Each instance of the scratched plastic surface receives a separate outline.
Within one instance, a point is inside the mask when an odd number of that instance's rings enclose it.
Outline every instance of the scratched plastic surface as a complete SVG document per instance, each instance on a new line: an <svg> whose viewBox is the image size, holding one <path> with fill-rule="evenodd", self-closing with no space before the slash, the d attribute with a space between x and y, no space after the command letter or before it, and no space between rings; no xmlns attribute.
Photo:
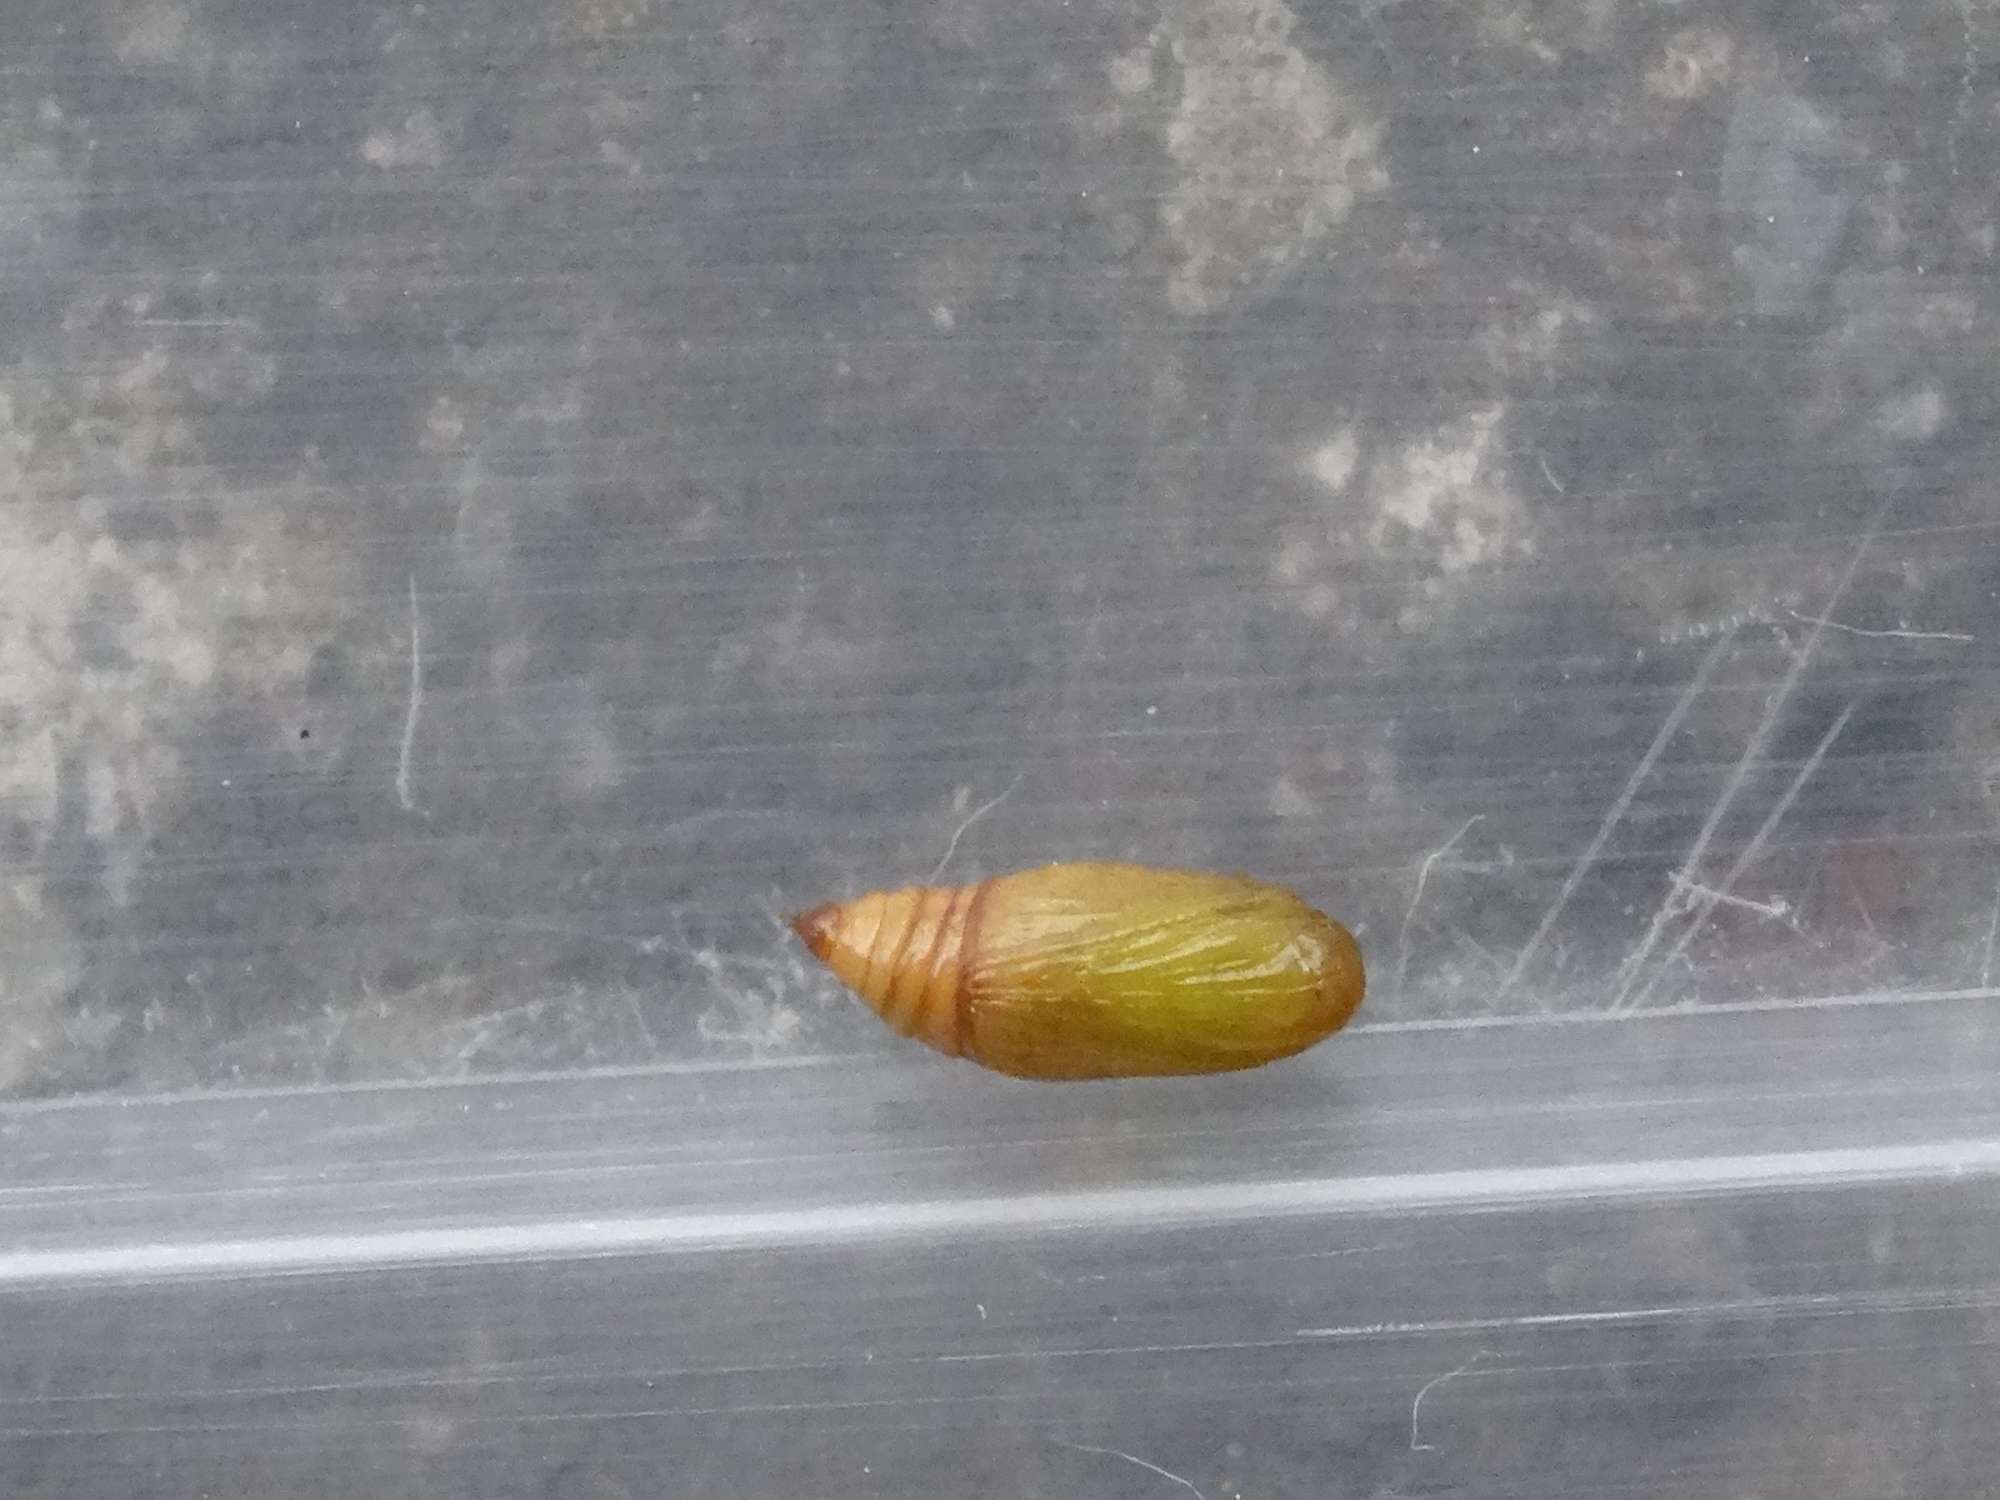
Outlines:
<svg viewBox="0 0 2000 1500"><path fill-rule="evenodd" d="M1976 1496L1992 1488L2000 1375L2000 409L2000 14L1970 0L1745 7L1485 0L1450 7L1292 0L933 0L885 11L840 0L483 0L440 6L27 2L9 11L0 186L0 1492L10 1496L1395 1496ZM1244 868L1293 885L1360 935L1373 982L1356 1026L1306 1057L1243 1077L1050 1088L986 1076L895 1040L783 933L784 910L868 888L1083 856Z"/></svg>

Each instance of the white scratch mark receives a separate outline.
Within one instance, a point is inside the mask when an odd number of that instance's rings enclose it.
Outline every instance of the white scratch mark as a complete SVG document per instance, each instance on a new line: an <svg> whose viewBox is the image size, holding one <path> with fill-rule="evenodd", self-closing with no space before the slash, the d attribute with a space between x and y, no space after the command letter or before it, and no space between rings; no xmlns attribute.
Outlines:
<svg viewBox="0 0 2000 1500"><path fill-rule="evenodd" d="M1872 914L1855 883L1851 873L1842 872L1841 882L1856 910L1869 937L1875 944L1878 951L1876 961L1889 948L1889 944L1882 938L1872 918Z"/></svg>
<svg viewBox="0 0 2000 1500"><path fill-rule="evenodd" d="M1420 864L1411 898L1400 927L1398 956L1392 992L1399 1000L1402 996L1407 969L1410 927L1416 911L1422 899L1431 871L1442 858L1451 851L1485 815L1475 813L1445 843L1426 855Z"/></svg>
<svg viewBox="0 0 2000 1500"><path fill-rule="evenodd" d="M647 1057L656 1061L661 1055L658 1039L646 1019L636 991L627 990L625 995L631 1020L647 1049Z"/></svg>
<svg viewBox="0 0 2000 1500"><path fill-rule="evenodd" d="M1844 730L1858 706L1859 699L1850 701L1826 732L1785 791L1724 875L1719 887L1707 887L1677 875L1676 890L1707 892L1688 908L1693 918L1651 977L1631 999L1629 1009L1640 1007L1672 963L1684 953L1721 899L1757 859L1766 841L1819 767L1834 742Z"/></svg>
<svg viewBox="0 0 2000 1500"><path fill-rule="evenodd" d="M1683 896L1706 900L1711 906L1720 904L1747 911L1773 921L1784 921L1790 918L1792 909L1789 902L1781 895L1766 903L1729 893L1725 890L1694 882L1684 882L1677 888ZM1686 910L1694 910L1696 902L1689 901Z"/></svg>
<svg viewBox="0 0 2000 1500"><path fill-rule="evenodd" d="M2000 939L2000 881L1996 881L1995 899L1986 936L1980 983L1981 988L1991 988L1997 938Z"/></svg>
<svg viewBox="0 0 2000 1500"><path fill-rule="evenodd" d="M1557 478L1553 472L1545 456L1538 453L1537 460L1543 474L1550 486L1559 494L1567 494L1566 488Z"/></svg>
<svg viewBox="0 0 2000 1500"><path fill-rule="evenodd" d="M1466 1374L1483 1358L1493 1357L1492 1351L1480 1349L1458 1367L1434 1378L1421 1387L1414 1398L1410 1415L1410 1432L1409 1447L1412 1452L1434 1451L1436 1445L1419 1442L1419 1422L1422 1402L1432 1391L1447 1382Z"/></svg>
<svg viewBox="0 0 2000 1500"><path fill-rule="evenodd" d="M1792 663L1769 698L1763 714L1655 914L1642 940L1620 965L1610 1011L1621 1011L1639 973L1679 909L1678 887L1695 878L1709 844L1748 779L1751 768L1760 757L1788 701L1816 655L1830 617L1836 612L1886 518L1893 494L1879 503L1862 537Z"/></svg>
<svg viewBox="0 0 2000 1500"><path fill-rule="evenodd" d="M1955 179L1959 176L1959 160L1960 140L1970 115L1970 105L1974 96L1979 54L1978 37L1973 18L1973 0L1957 0L1956 6L1961 26L1961 56L1957 95L1951 127L1947 135L1946 154L1949 175Z"/></svg>
<svg viewBox="0 0 2000 1500"><path fill-rule="evenodd" d="M1497 974L1505 973L1505 965L1487 948L1454 924L1449 926L1449 931L1454 940L1470 950Z"/></svg>
<svg viewBox="0 0 2000 1500"><path fill-rule="evenodd" d="M1540 949L1567 904L1599 858L1609 838L1704 689L1708 679L1723 660L1737 630L1733 624L1714 644L1662 725L1618 797L1614 801L1591 842L1580 855L1534 933L1521 950L1495 996L1496 1003L1511 991Z"/></svg>
<svg viewBox="0 0 2000 1500"><path fill-rule="evenodd" d="M469 1030L470 1038L457 1050L456 1061L462 1068L494 1043L515 1022L532 1022L545 1014L553 1001L545 998L528 1002L473 1018L449 1029L452 1033Z"/></svg>
<svg viewBox="0 0 2000 1500"><path fill-rule="evenodd" d="M1873 629L1857 627L1827 618L1803 615L1794 609L1785 612L1798 622L1861 637L1883 639L1926 640L1971 643L1977 638L1971 634L1949 631L1923 631L1904 629Z"/></svg>
<svg viewBox="0 0 2000 1500"><path fill-rule="evenodd" d="M419 812L411 787L412 758L423 702L423 684L421 623L415 574L409 574L410 634L410 686L395 783L398 799L404 811Z"/></svg>
<svg viewBox="0 0 2000 1500"><path fill-rule="evenodd" d="M927 882L934 882L942 875L964 833L985 816L996 808L1022 784L1025 774L1021 772L1007 788L971 812L955 829L940 859L927 878Z"/></svg>
<svg viewBox="0 0 2000 1500"><path fill-rule="evenodd" d="M1117 1458L1157 1475L1187 1490L1201 1500L1205 1500L1202 1491L1189 1480L1164 1468L1122 1450L1076 1443L1060 1438L1049 1438L1057 1446L1082 1453Z"/></svg>

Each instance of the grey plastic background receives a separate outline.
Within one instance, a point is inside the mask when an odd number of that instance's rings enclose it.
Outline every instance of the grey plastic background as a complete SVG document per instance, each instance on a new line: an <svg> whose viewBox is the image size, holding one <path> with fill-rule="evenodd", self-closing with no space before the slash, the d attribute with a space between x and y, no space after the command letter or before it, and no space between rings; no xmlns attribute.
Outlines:
<svg viewBox="0 0 2000 1500"><path fill-rule="evenodd" d="M1739 4L1633 0L921 0L467 0L441 4L12 0L0 79L0 852L0 1473L9 1494L1314 1494L1975 1495L1991 1482L1989 1308L2000 1293L1988 1025L2000 924L2000 505L1995 494L2000 14L1988 0ZM1291 883L1361 936L1372 986L1356 1028L1312 1056L1245 1080L1050 1091L985 1077L897 1041L808 960L778 922L790 906L1080 856L1242 868Z"/></svg>
<svg viewBox="0 0 2000 1500"><path fill-rule="evenodd" d="M429 1077L596 1064L887 1052L769 913L878 885L1096 854L1249 868L1295 883L1362 933L1375 965L1370 1021L1987 983L1995 903L1994 530L1995 19L1985 8L1534 3L851 6L847 5L16 6L5 143L7 601L0 619L9 997L0 1079L20 1093Z"/></svg>

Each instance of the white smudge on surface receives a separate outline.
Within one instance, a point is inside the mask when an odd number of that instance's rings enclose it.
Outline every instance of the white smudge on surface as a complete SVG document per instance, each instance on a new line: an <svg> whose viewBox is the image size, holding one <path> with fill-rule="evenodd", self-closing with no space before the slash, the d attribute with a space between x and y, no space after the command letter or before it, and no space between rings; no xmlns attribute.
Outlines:
<svg viewBox="0 0 2000 1500"><path fill-rule="evenodd" d="M1160 213L1177 261L1168 280L1168 299L1177 312L1210 315L1270 285L1302 261L1349 215L1358 197L1387 185L1378 150L1383 128L1291 39L1298 18L1282 0L1181 0L1154 35L1154 47L1164 46L1178 71L1178 101L1164 139L1175 174ZM1151 48L1112 62L1112 87L1127 97L1141 92L1152 78Z"/></svg>
<svg viewBox="0 0 2000 1500"><path fill-rule="evenodd" d="M1447 425L1383 457L1371 474L1371 493L1376 512L1369 536L1378 550L1419 542L1435 570L1450 576L1527 552L1525 508L1499 469L1494 443L1504 411L1497 405Z"/></svg>
<svg viewBox="0 0 2000 1500"><path fill-rule="evenodd" d="M400 125L371 132L360 148L362 157L369 165L386 170L419 168L434 169L442 166L446 159L446 150L439 122L428 108L420 108L407 117Z"/></svg>

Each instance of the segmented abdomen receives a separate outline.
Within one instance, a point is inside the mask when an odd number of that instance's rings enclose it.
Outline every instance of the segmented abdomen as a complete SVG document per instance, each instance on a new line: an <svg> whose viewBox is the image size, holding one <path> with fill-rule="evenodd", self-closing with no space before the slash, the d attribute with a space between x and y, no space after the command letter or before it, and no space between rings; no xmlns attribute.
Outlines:
<svg viewBox="0 0 2000 1500"><path fill-rule="evenodd" d="M915 1038L948 1055L960 1055L966 1044L965 960L971 921L991 881L974 885L907 888L870 894L850 903L821 905L796 917L792 924L808 947L896 1031Z"/></svg>

